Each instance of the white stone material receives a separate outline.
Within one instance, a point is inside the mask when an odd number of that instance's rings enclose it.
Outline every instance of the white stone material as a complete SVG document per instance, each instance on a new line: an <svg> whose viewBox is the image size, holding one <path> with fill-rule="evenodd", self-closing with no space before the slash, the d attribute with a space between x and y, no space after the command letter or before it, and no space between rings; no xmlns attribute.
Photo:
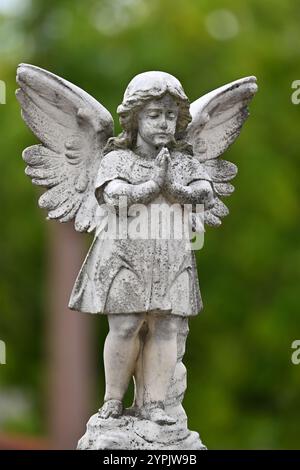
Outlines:
<svg viewBox="0 0 300 470"><path fill-rule="evenodd" d="M203 214L198 212L198 205L204 208L204 223L217 227L229 211L220 198L229 195L235 190L230 182L238 172L236 166L220 157L239 134L248 114L247 107L257 89L255 77L246 77L219 88L203 96L190 105L180 82L173 76L164 72L146 72L135 76L126 89L122 103L117 110L123 131L119 136L113 137L113 120L110 113L97 101L78 87L47 71L28 64L18 66L17 81L20 87L16 94L22 109L22 117L41 143L24 150L23 157L28 165L25 171L34 183L48 189L39 199L39 206L48 210L48 218L65 222L73 220L76 231L95 231L94 240L76 280L69 303L69 308L83 312L108 315L109 333L105 341L104 356L106 389L103 406L88 422L87 431L78 444L78 449L205 449L197 433L188 430L187 419L182 403L186 387L186 369L182 362L188 330L188 318L198 314L202 307L194 253L188 237L175 238L174 233L185 220L186 206L190 207L189 224L194 232L203 230ZM128 410L123 408L123 397L133 376L135 385L134 402ZM175 210L177 218L173 228L160 236L169 212ZM112 219L120 231L112 232L108 228ZM129 225L120 237L122 221ZM140 233L150 227L146 237Z"/></svg>

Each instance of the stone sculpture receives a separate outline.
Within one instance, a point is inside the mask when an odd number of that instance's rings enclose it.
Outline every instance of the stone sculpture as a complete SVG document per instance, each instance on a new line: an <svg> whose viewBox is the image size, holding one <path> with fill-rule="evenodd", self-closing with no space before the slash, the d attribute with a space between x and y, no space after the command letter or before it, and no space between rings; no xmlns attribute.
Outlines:
<svg viewBox="0 0 300 470"><path fill-rule="evenodd" d="M180 82L170 74L163 72L146 72L135 76L126 89L122 103L117 110L123 132L114 138L112 116L101 104L77 86L43 69L22 63L17 70L17 97L22 107L22 117L41 143L23 150L23 158L28 165L25 171L33 183L48 188L39 200L39 206L48 210L48 218L65 222L73 220L76 231L95 232L94 240L75 283L68 307L82 312L104 314L108 316L110 330L105 342L104 357L106 388L103 406L88 422L86 433L77 446L81 449L204 449L198 433L189 431L182 401L186 387L186 370L182 361L188 329L188 320L202 309L194 252L187 237L157 236L163 222L150 211L156 205L160 209L176 206L178 221L186 220L182 211L187 204L190 209L188 219L192 231L203 231L203 215L205 224L218 226L229 211L220 198L230 195L235 188L229 183L237 173L236 165L219 158L238 135L248 115L247 107L257 89L255 77L247 77L221 87L203 96L190 105ZM132 377L135 385L134 401L130 409L124 409L122 400ZM107 224L110 216L118 223L123 218L127 223L125 233L119 227L112 236ZM143 209L146 217L140 225L137 238L129 226L136 228L135 218ZM140 231L150 224L156 236L142 236ZM204 209L202 213L196 210L197 204Z"/></svg>

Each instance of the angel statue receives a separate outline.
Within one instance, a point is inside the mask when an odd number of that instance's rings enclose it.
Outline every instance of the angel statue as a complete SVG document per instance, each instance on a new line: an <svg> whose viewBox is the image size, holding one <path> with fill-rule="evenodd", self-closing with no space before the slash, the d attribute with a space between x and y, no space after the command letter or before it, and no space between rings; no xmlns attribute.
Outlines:
<svg viewBox="0 0 300 470"><path fill-rule="evenodd" d="M132 79L117 110L123 132L113 137L113 118L107 109L83 90L63 79L36 66L20 64L17 71L17 98L21 106L23 119L41 143L24 149L23 158L28 165L25 171L34 184L48 188L39 199L39 206L48 210L48 218L66 222L74 220L75 231L95 233L94 239L76 280L69 302L69 308L82 312L108 315L109 330L104 347L105 393L103 406L89 421L86 434L79 442L78 448L132 448L189 449L204 448L197 433L187 430L187 417L181 404L186 388L186 370L182 362L188 330L188 319L198 314L202 308L194 252L186 238L119 236L107 236L108 213L113 214L117 220L125 216L121 201L126 200L125 219L132 222L136 214L131 209L137 206L145 209L151 223L159 227L163 219L151 216L153 207L179 207L182 218L185 205L191 206L190 223L195 232L202 226L197 217L203 217L206 224L217 227L229 211L220 198L230 195L234 189L230 182L238 172L235 165L220 157L237 137L248 115L247 106L257 90L256 78L252 76L235 81L206 94L190 104L181 84L174 76L164 72L154 71L141 73ZM124 409L123 398L132 377L134 381L134 401L130 408ZM200 204L204 211L200 214L194 209Z"/></svg>

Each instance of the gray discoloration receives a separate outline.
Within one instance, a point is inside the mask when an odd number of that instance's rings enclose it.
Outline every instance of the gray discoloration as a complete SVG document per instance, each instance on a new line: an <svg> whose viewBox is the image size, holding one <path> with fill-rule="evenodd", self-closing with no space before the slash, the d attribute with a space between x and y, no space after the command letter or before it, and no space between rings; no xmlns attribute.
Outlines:
<svg viewBox="0 0 300 470"><path fill-rule="evenodd" d="M17 91L16 95L22 109L22 116L28 126L43 144L31 146L23 151L23 158L27 164L26 173L35 184L49 188L39 199L39 207L47 209L49 218L65 222L74 219L75 228L79 231L91 231L95 229L95 218L97 207L97 202L94 193L94 177L98 167L103 147L108 139L113 133L113 121L109 112L93 98L81 89L61 78L45 70L26 64L20 64L17 71L17 81L20 87Z"/></svg>
<svg viewBox="0 0 300 470"><path fill-rule="evenodd" d="M157 424L145 419L143 420L125 414L118 419L110 418L103 420L96 414L92 416L87 424L87 430L85 434L78 443L77 449L82 450L92 449L97 450L111 449L112 450L132 450L136 449L141 450L205 450L206 448L202 443L198 433L187 430L186 421L178 419L175 425L170 426Z"/></svg>
<svg viewBox="0 0 300 470"><path fill-rule="evenodd" d="M103 106L81 89L54 74L30 65L22 64L18 67L17 81L20 86L17 95L25 122L41 142L24 150L23 157L28 166L25 171L34 183L48 189L39 199L39 206L48 210L48 217L63 222L73 220L77 231L95 231L95 237L75 283L69 303L70 308L83 312L107 315L110 329L105 343L104 354L106 389L103 407L89 421L86 434L79 442L79 449L132 448L159 449L205 449L197 433L189 432L182 402L186 388L186 369L182 362L188 330L188 317L197 315L202 308L194 254L187 239L175 240L172 236L135 238L132 231L138 218L131 211L138 205L144 209L144 225L149 223L156 234L162 229L164 216L156 217L151 210L155 207L160 212L175 205L179 222L184 219L185 204L194 205L191 217L193 230L197 231L202 225L194 206L201 203L204 208L204 220L207 225L218 226L229 211L220 198L231 194L235 189L230 183L237 173L236 165L219 158L237 137L248 114L247 107L257 89L255 77L247 77L219 88L201 97L191 105L179 81L165 72L148 72L138 75L130 82L118 111L123 133L113 138L113 119ZM128 237L105 237L105 223L109 214L115 214L118 223L124 218L131 224ZM132 376L135 383L134 403L129 410L123 410L122 400ZM124 207L119 204L125 197L127 204L124 217Z"/></svg>

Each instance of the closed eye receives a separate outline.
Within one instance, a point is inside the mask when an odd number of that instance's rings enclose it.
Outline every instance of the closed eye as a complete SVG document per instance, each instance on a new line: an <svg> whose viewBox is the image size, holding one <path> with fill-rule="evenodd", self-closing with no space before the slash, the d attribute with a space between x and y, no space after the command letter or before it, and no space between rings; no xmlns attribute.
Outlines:
<svg viewBox="0 0 300 470"><path fill-rule="evenodd" d="M154 113L149 113L148 117L149 116L151 118L157 118L160 116L158 115L160 114L156 113L152 112Z"/></svg>
<svg viewBox="0 0 300 470"><path fill-rule="evenodd" d="M177 118L176 117L175 113L173 112L169 112L168 114L168 118L173 119Z"/></svg>

